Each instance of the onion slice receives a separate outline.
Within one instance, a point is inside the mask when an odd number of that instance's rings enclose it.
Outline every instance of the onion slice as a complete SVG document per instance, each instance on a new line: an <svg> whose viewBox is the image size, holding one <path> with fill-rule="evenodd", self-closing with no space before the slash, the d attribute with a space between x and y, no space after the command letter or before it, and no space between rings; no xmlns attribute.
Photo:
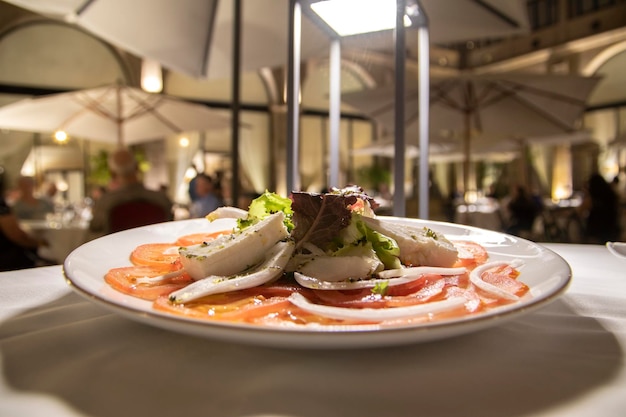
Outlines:
<svg viewBox="0 0 626 417"><path fill-rule="evenodd" d="M213 275L197 281L179 290L172 292L169 296L169 300L174 303L184 303L208 295L235 291L255 287L270 282L279 276L283 271L286 264L294 251L295 245L293 241L289 241L279 242L271 248L265 260L245 274L232 276L217 276Z"/></svg>
<svg viewBox="0 0 626 417"><path fill-rule="evenodd" d="M511 261L492 261L479 266L470 272L470 280L474 285L482 290L498 297L513 301L519 300L518 296L510 293L492 284L487 282L482 279L482 274L489 269L504 265L510 265L514 267L521 265L521 262L517 261L509 262Z"/></svg>
<svg viewBox="0 0 626 417"><path fill-rule="evenodd" d="M136 278L135 282L138 284L150 284L159 283L168 279L170 279L183 274L186 272L182 269L175 271L153 277L144 277Z"/></svg>
<svg viewBox="0 0 626 417"><path fill-rule="evenodd" d="M405 307L385 308L376 309L370 308L349 308L321 305L310 302L306 297L299 293L294 292L289 296L288 300L296 306L310 313L325 317L336 319L348 319L374 321L380 321L407 318L443 312L461 307L468 301L462 297L454 297L446 300L433 302Z"/></svg>
<svg viewBox="0 0 626 417"><path fill-rule="evenodd" d="M294 277L299 284L306 288L321 290L346 290L368 288L372 288L385 283L389 286L395 286L411 282L417 280L423 275L433 273L443 275L460 275L465 273L466 269L462 267L456 268L430 267L413 267L411 268L406 268L382 271L377 274L379 278L345 281L328 281L305 275L299 272L294 272Z"/></svg>
<svg viewBox="0 0 626 417"><path fill-rule="evenodd" d="M460 275L468 271L463 267L445 267L423 266L413 267L385 270L378 273L378 277L383 278L392 278L397 277L416 278L426 274L453 275Z"/></svg>
<svg viewBox="0 0 626 417"><path fill-rule="evenodd" d="M207 215L206 217L209 221L213 221L219 219L229 218L234 219L242 219L248 217L248 211L236 207L228 206L219 207Z"/></svg>

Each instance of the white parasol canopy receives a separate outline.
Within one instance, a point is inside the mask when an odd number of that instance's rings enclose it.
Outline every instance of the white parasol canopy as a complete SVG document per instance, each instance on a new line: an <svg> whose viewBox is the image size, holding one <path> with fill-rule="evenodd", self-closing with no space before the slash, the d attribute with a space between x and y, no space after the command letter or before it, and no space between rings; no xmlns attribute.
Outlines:
<svg viewBox="0 0 626 417"><path fill-rule="evenodd" d="M10 3L37 13L72 22L112 44L139 56L156 60L169 69L198 78L230 78L232 74L233 32L233 1L201 0L4 0ZM420 0L430 22L430 38L433 43L446 43L506 36L529 32L525 0ZM289 37L289 0L242 0L242 30L241 35L242 71L256 70L263 67L277 67L286 65ZM301 59L327 57L330 46L330 36L309 19L302 18ZM369 35L353 36L342 40L343 48L393 51L393 30L388 30ZM416 29L408 29L407 44L410 48L417 48Z"/></svg>
<svg viewBox="0 0 626 417"><path fill-rule="evenodd" d="M465 157L464 172L464 183L467 188L469 173L469 163L472 152L472 142L478 137L487 142L562 134L576 131L576 122L585 109L585 101L599 80L595 77L530 74L513 74L481 75L463 74L452 78L432 78L430 86L430 127L431 137L436 136L460 140ZM342 100L390 129L394 127L394 86L383 86L377 88L344 94ZM418 113L419 108L417 83L413 82L407 85L405 100L405 127L408 143L417 143Z"/></svg>
<svg viewBox="0 0 626 417"><path fill-rule="evenodd" d="M71 135L96 141L117 143L119 145L129 145L166 137L178 133L231 127L229 118L221 115L206 106L159 94L148 93L136 88L115 84L108 86L26 99L0 107L0 127L7 129L38 132L52 132L60 129Z"/></svg>

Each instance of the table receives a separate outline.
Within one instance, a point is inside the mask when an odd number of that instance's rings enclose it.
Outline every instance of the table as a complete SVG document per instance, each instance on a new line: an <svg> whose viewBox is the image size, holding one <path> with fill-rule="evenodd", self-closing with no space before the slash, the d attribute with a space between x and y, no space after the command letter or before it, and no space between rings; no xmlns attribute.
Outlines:
<svg viewBox="0 0 626 417"><path fill-rule="evenodd" d="M78 222L66 223L42 220L36 220L26 221L22 220L19 225L28 233L39 238L43 238L48 242L48 246L39 249L39 255L46 259L49 259L55 262L62 263L69 254L75 249L87 241L88 224L85 222Z"/></svg>
<svg viewBox="0 0 626 417"><path fill-rule="evenodd" d="M454 223L464 224L489 230L502 231L504 227L500 205L496 200L492 199L483 198L474 203L464 203L456 206L455 213Z"/></svg>
<svg viewBox="0 0 626 417"><path fill-rule="evenodd" d="M545 244L571 263L574 279L564 295L546 307L487 330L435 342L384 349L325 351L275 349L233 344L172 333L135 322L112 313L73 293L63 280L61 265L0 274L0 416L57 417L191 416L362 417L372 416L591 417L622 417L626 408L626 261L613 257L603 245Z"/></svg>

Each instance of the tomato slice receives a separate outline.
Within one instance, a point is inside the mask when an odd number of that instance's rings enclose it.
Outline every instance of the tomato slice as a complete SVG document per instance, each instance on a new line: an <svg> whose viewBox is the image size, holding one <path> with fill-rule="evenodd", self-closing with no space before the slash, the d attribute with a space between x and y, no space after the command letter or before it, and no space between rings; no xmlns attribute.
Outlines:
<svg viewBox="0 0 626 417"><path fill-rule="evenodd" d="M307 312L293 305L287 298L282 296L266 297L260 295L250 296L241 291L237 292L206 297L202 299L180 305L172 304L166 296L160 297L154 302L153 307L157 310L179 315L201 319L283 327L288 323L301 325L315 323L324 325L337 324L363 324L367 322L348 320L339 320L318 316Z"/></svg>
<svg viewBox="0 0 626 417"><path fill-rule="evenodd" d="M125 294L148 300L154 300L162 295L166 295L176 290L183 288L193 281L189 275L180 269L180 265L171 265L168 267L162 267L140 265L140 266L123 267L111 269L104 277L105 281L113 288ZM153 283L137 283L138 278L151 278L165 275L175 272L180 272L182 273Z"/></svg>
<svg viewBox="0 0 626 417"><path fill-rule="evenodd" d="M213 240L219 236L224 235L231 234L233 230L222 230L224 231L208 232L196 233L185 235L180 237L176 240L175 245L182 246L189 246L206 242Z"/></svg>
<svg viewBox="0 0 626 417"><path fill-rule="evenodd" d="M173 243L153 243L149 244L144 244L137 247L133 250L130 256L130 260L134 265L155 266L165 266L175 263L179 260L178 248L180 247Z"/></svg>
<svg viewBox="0 0 626 417"><path fill-rule="evenodd" d="M516 279L519 275L519 271L509 265L500 265L484 272L481 276L482 280L498 287L499 288L517 296L521 296L525 294L529 291L529 287L522 282Z"/></svg>
<svg viewBox="0 0 626 417"><path fill-rule="evenodd" d="M455 266L460 267L473 268L486 262L489 257L488 253L484 247L476 242L468 241L454 241L453 243L458 251L458 258Z"/></svg>

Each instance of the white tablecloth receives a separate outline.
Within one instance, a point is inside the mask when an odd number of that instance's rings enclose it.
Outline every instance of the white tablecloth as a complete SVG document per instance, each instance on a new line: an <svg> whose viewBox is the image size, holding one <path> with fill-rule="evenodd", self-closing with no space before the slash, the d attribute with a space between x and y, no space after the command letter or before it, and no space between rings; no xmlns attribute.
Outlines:
<svg viewBox="0 0 626 417"><path fill-rule="evenodd" d="M0 416L27 417L219 416L344 417L386 416L577 417L620 417L626 415L626 261L615 258L602 246L547 244L571 264L574 278L566 293L548 306L496 327L460 337L416 345L371 350L315 351L262 348L192 337L150 327L113 314L71 292L63 279L60 266L0 273Z"/></svg>

